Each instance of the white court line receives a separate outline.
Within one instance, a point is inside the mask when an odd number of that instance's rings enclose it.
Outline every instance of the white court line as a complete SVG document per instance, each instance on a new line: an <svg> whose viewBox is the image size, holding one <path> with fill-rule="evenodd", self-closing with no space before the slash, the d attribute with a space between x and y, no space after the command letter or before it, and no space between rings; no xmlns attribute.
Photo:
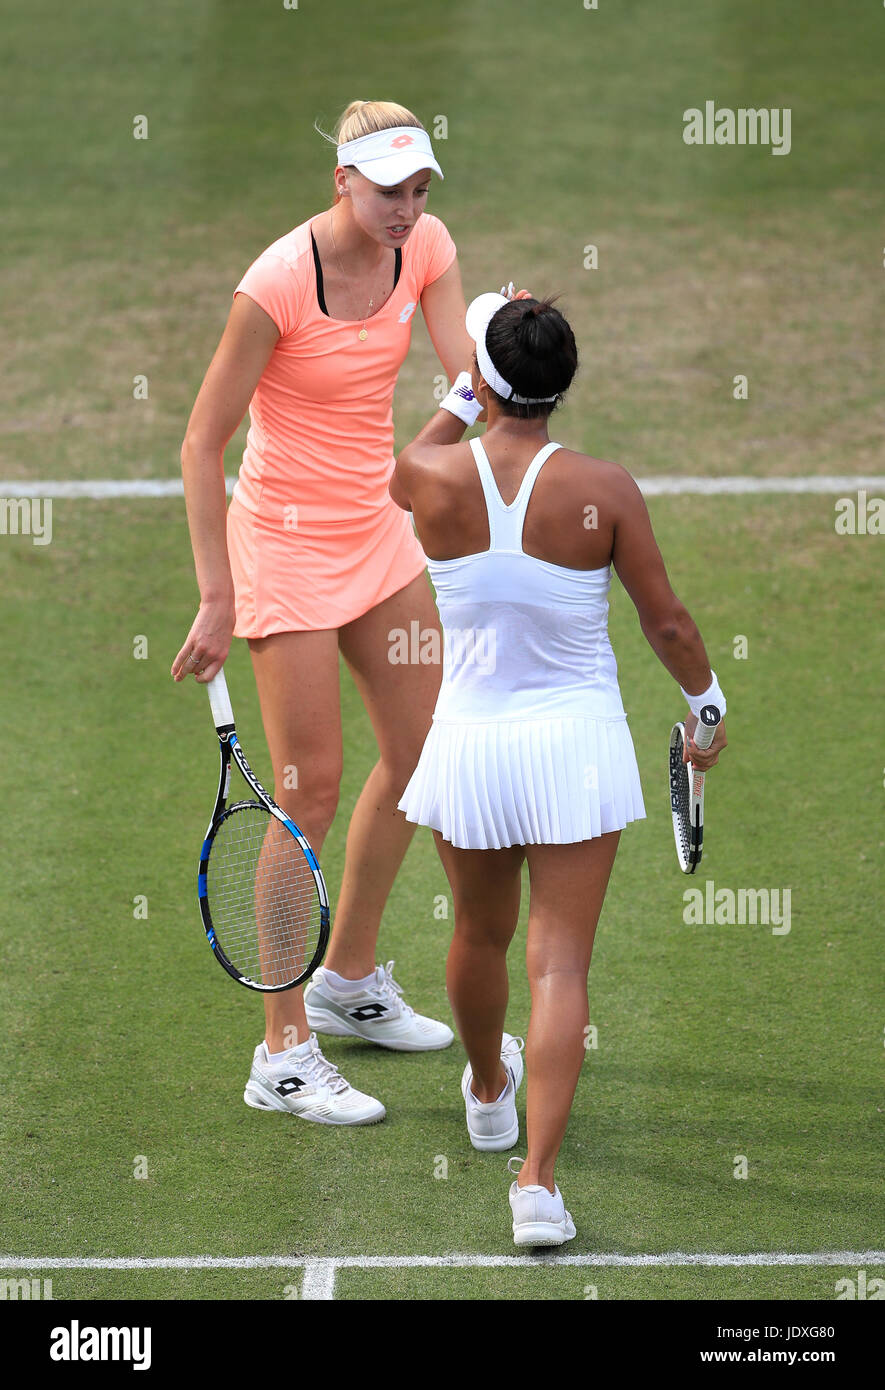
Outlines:
<svg viewBox="0 0 885 1390"><path fill-rule="evenodd" d="M80 480L74 481L38 480L31 482L12 481L0 482L0 496L7 498L21 497L36 498L65 498L97 500L112 498L154 498L183 496L183 484L180 478L166 479L118 480ZM226 484L228 495L232 490L234 479L227 478Z"/></svg>
<svg viewBox="0 0 885 1390"><path fill-rule="evenodd" d="M843 476L817 475L794 477L773 477L663 475L636 480L645 496L678 495L827 494L876 489L885 490L885 476L847 475ZM56 480L0 481L0 498L47 498L100 500L118 498L158 498L183 496L183 486L180 478L165 479L60 481ZM228 477L225 484L228 495L232 492L236 477Z"/></svg>
<svg viewBox="0 0 885 1390"><path fill-rule="evenodd" d="M332 1259L305 1260L303 1277L300 1296L302 1300L328 1301L334 1299L335 1282L338 1262Z"/></svg>
<svg viewBox="0 0 885 1390"><path fill-rule="evenodd" d="M705 495L786 494L825 494L885 488L885 476L842 476L756 477L734 476L712 477L662 476L636 480L643 494L647 496L696 494Z"/></svg>
<svg viewBox="0 0 885 1390"><path fill-rule="evenodd" d="M489 1267L535 1266L547 1262L559 1265L610 1267L673 1267L684 1266L729 1267L885 1265L885 1250L860 1251L764 1252L737 1254L671 1252L627 1255L615 1253L531 1256L465 1254L433 1255L380 1255L320 1257L260 1255L217 1257L207 1255L144 1257L44 1257L0 1255L0 1269L89 1269L112 1270L169 1269L290 1269L325 1265L343 1268Z"/></svg>

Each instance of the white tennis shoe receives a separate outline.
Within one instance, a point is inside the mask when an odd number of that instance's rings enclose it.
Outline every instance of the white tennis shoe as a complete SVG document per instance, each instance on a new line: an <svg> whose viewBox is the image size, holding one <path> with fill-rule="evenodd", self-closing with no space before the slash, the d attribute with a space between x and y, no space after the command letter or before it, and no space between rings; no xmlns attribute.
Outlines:
<svg viewBox="0 0 885 1390"><path fill-rule="evenodd" d="M501 1058L507 1074L507 1084L501 1096L495 1102L480 1102L471 1089L472 1067L468 1061L462 1075L461 1091L465 1101L468 1134L474 1148L485 1151L499 1151L511 1148L518 1142L519 1126L516 1108L516 1095L523 1078L524 1070L521 1052L524 1047L524 1039L506 1033L502 1034Z"/></svg>
<svg viewBox="0 0 885 1390"><path fill-rule="evenodd" d="M387 1111L379 1100L353 1089L322 1053L313 1032L307 1041L289 1049L281 1061L269 1063L266 1042L262 1041L255 1049L251 1073L244 1092L245 1103L255 1109L286 1111L312 1122L328 1125L365 1125L377 1123L385 1117Z"/></svg>
<svg viewBox="0 0 885 1390"><path fill-rule="evenodd" d="M520 1187L514 1179L510 1188L509 1197L512 1214L512 1224L514 1243L518 1246L556 1246L574 1238L577 1233L570 1213L565 1209L562 1196L556 1183L552 1195L544 1185L527 1185ZM508 1170L513 1174L516 1170L511 1165L515 1162L521 1165L525 1160L511 1157L508 1161Z"/></svg>
<svg viewBox="0 0 885 1390"><path fill-rule="evenodd" d="M304 988L304 1002L309 1026L318 1032L338 1036L356 1036L389 1049L407 1051L438 1050L449 1046L453 1040L453 1032L446 1024L418 1014L404 1001L402 988L392 977L393 960L385 966L378 965L369 986L358 991L342 991L334 987L323 967L319 967Z"/></svg>

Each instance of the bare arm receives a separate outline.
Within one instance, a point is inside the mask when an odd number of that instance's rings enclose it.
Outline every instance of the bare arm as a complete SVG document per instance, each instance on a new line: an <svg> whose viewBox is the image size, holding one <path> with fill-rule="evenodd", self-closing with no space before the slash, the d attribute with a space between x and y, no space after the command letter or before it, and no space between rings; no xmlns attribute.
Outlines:
<svg viewBox="0 0 885 1390"><path fill-rule="evenodd" d="M462 370L468 370L474 355L475 345L465 326L466 312L458 267L456 259L446 272L425 290L422 302L432 340L452 382ZM404 510L411 510L410 488L422 463L432 461L437 449L460 442L466 425L447 409L437 409L419 433L400 453L388 488L393 501ZM531 297L529 291L521 290L508 296L515 299ZM465 361L459 365L455 354L463 349L466 353ZM487 413L485 409L477 416L477 423L486 421ZM429 315L424 301L429 295L431 308ZM442 287L438 295L431 294L438 286Z"/></svg>
<svg viewBox="0 0 885 1390"><path fill-rule="evenodd" d="M177 681L199 668L198 680L203 683L211 679L226 660L234 625L234 596L226 539L227 504L224 477L223 451L242 420L280 334L272 319L245 293L236 294L222 338L209 366L192 410L181 451L181 460L188 521L201 600L200 609L186 641L173 662L171 675Z"/></svg>
<svg viewBox="0 0 885 1390"><path fill-rule="evenodd" d="M389 485L389 492L393 501L404 510L412 510L411 489L423 463L431 461L439 448L456 444L461 440L466 426L463 421L448 410L438 408L416 437L400 451Z"/></svg>
<svg viewBox="0 0 885 1390"><path fill-rule="evenodd" d="M457 257L444 273L424 289L421 298L421 307L432 343L450 381L454 381L460 371L468 370L475 346L465 327L466 307Z"/></svg>
<svg viewBox="0 0 885 1390"><path fill-rule="evenodd" d="M685 607L672 590L660 551L655 540L646 504L636 483L625 470L618 469L616 481L616 521L614 531L613 566L637 609L642 632L664 666L686 691L694 695L706 691L712 679L711 669L699 630ZM702 771L714 765L722 748L726 746L724 720L709 750L705 754L692 743L692 760ZM694 715L688 715L685 722L689 735L697 724Z"/></svg>
<svg viewBox="0 0 885 1390"><path fill-rule="evenodd" d="M452 384L461 371L468 369L475 346L465 327L466 310L457 257L446 271L425 289L421 297L422 310L434 348ZM417 437L400 452L389 485L389 492L393 501L404 510L412 510L408 486L414 479L414 468L419 467L423 446L454 444L461 439L466 426L448 411L437 409Z"/></svg>

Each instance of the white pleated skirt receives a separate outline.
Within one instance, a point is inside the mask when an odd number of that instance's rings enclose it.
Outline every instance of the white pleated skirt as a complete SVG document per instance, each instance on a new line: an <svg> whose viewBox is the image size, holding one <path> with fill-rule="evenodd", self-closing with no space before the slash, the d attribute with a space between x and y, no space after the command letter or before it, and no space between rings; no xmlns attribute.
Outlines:
<svg viewBox="0 0 885 1390"><path fill-rule="evenodd" d="M398 804L408 820L435 829L455 847L467 849L498 849L515 845L572 843L590 839L646 817L633 741L625 718L554 716L545 718L470 723L435 719L416 768Z"/></svg>

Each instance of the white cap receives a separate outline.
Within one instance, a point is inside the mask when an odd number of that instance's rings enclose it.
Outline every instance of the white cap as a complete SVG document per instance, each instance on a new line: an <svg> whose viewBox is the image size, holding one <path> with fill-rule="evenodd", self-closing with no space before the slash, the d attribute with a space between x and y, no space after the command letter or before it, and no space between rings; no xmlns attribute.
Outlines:
<svg viewBox="0 0 885 1390"><path fill-rule="evenodd" d="M419 127L405 126L378 131L338 145L337 156L339 165L354 165L369 180L382 186L393 187L423 169L431 169L444 179L442 171L434 156L429 135Z"/></svg>
<svg viewBox="0 0 885 1390"><path fill-rule="evenodd" d="M486 346L486 334L490 322L500 308L512 301L501 294L488 292L475 297L468 307L465 320L467 331L476 344L477 362L482 376L495 392L506 400L524 404L547 403L557 400L557 394L536 398L520 396L495 368Z"/></svg>

